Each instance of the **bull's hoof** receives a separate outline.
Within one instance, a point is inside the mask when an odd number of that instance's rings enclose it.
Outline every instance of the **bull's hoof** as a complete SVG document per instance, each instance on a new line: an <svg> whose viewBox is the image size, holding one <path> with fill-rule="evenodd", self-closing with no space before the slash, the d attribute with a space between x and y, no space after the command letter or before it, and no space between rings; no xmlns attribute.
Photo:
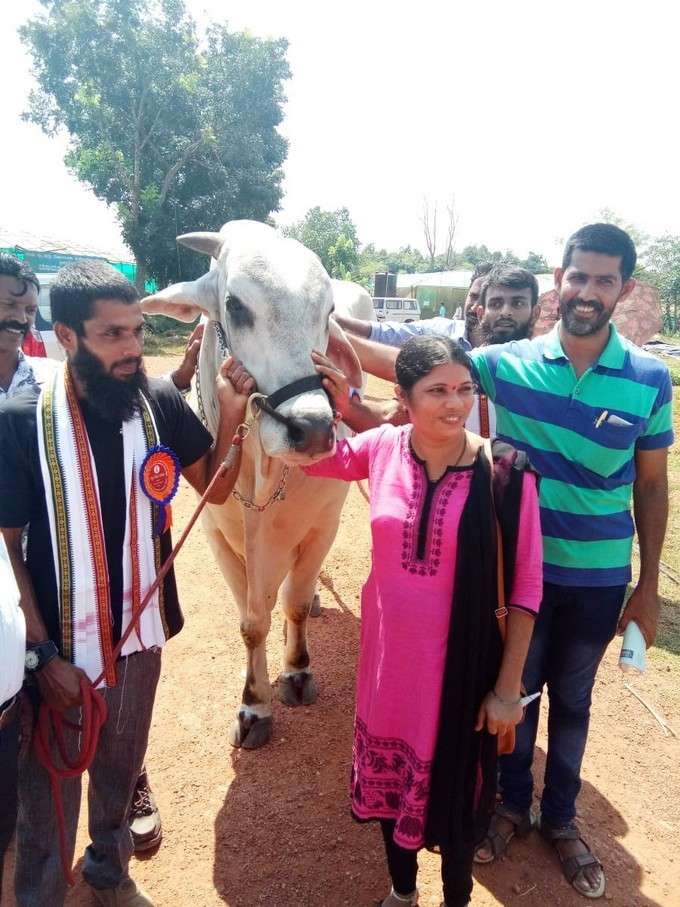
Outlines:
<svg viewBox="0 0 680 907"><path fill-rule="evenodd" d="M318 686L312 674L304 672L287 675L282 675L279 679L279 684L278 688L280 700L285 704L291 706L310 705L316 701L318 694Z"/></svg>
<svg viewBox="0 0 680 907"><path fill-rule="evenodd" d="M255 749L263 746L270 741L273 729L272 716L259 717L252 713L241 710L229 730L229 742L232 746L247 749Z"/></svg>
<svg viewBox="0 0 680 907"><path fill-rule="evenodd" d="M320 597L318 593L316 593L313 598L309 614L310 617L319 617L321 614L321 608Z"/></svg>

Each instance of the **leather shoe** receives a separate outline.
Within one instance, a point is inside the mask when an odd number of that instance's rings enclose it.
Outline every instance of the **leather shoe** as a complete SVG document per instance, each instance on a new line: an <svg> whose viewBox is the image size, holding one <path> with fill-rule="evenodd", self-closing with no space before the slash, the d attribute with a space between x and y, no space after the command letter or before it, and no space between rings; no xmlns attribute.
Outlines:
<svg viewBox="0 0 680 907"><path fill-rule="evenodd" d="M99 904L105 907L154 907L153 902L146 892L139 888L132 878L127 877L115 888L99 889L89 886Z"/></svg>
<svg viewBox="0 0 680 907"><path fill-rule="evenodd" d="M148 851L158 847L162 839L162 826L160 814L152 791L150 787L145 767L143 767L137 782L129 814L129 824L135 852L140 853Z"/></svg>

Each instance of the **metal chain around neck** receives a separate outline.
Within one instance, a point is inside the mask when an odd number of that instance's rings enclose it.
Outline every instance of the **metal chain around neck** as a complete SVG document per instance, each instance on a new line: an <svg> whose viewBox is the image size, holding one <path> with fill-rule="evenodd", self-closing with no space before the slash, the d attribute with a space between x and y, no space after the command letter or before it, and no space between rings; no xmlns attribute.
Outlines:
<svg viewBox="0 0 680 907"><path fill-rule="evenodd" d="M290 470L290 466L284 463L277 486L269 497L263 504L259 504L243 495L234 488L231 495L245 508L260 513L265 512L274 502L285 500L285 488ZM252 426L261 416L262 411L257 405L258 399L267 399L256 391L250 396L247 406L249 417L243 426L244 430L243 439L249 433Z"/></svg>
<svg viewBox="0 0 680 907"><path fill-rule="evenodd" d="M285 489L290 469L288 465L284 464L279 482L276 488L264 504L258 504L242 495L234 488L231 495L245 508L260 513L266 511L274 502L285 500ZM261 415L263 409L252 406L257 398L267 400L264 395L255 393L250 397L248 406L251 412L251 418L242 426L245 431L242 438L243 441L253 425ZM228 347L226 333L222 325L218 320L214 324L222 361L227 357ZM200 384L200 371L197 361L196 374L197 401L200 419L207 429L207 419Z"/></svg>
<svg viewBox="0 0 680 907"><path fill-rule="evenodd" d="M266 511L271 505L277 501L283 501L285 498L285 489L290 468L287 464L284 464L279 482L276 488L264 504L259 504L246 498L235 489L232 492L233 497L246 509L253 510L259 513Z"/></svg>

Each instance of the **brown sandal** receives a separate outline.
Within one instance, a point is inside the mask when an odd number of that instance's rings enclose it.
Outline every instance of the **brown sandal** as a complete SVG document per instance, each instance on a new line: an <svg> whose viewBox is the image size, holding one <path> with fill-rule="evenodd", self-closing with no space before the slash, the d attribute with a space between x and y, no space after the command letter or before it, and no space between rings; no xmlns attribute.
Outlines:
<svg viewBox="0 0 680 907"><path fill-rule="evenodd" d="M562 827L554 827L541 820L540 825L540 832L545 841L550 844L557 854L565 878L574 889L583 896L592 899L600 898L605 893L606 881L603 865L592 852L589 846L581 836L578 828L574 822ZM585 868L596 866L601 870L600 882L597 888L585 890L578 884L578 878ZM579 840L586 849L585 853L577 854L567 857L563 857L559 850L558 843L565 840Z"/></svg>
<svg viewBox="0 0 680 907"><path fill-rule="evenodd" d="M495 861L506 854L509 844L514 837L526 837L532 829L534 824L533 816L530 810L523 814L518 814L507 809L503 804L499 803L495 808L486 837L483 842L475 851L474 862L480 864L487 864ZM513 825L512 830L504 834L497 830L497 818L505 819ZM480 858L479 851L485 847L490 847L492 853L490 857Z"/></svg>

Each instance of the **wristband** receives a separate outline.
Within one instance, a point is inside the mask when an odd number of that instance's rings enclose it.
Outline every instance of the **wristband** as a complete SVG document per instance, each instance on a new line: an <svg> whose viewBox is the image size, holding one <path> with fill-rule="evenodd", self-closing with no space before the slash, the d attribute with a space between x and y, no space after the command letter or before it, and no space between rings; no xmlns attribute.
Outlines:
<svg viewBox="0 0 680 907"><path fill-rule="evenodd" d="M491 691L495 698L504 705L509 706L520 705L521 699L510 701L503 699L496 693L495 688Z"/></svg>

